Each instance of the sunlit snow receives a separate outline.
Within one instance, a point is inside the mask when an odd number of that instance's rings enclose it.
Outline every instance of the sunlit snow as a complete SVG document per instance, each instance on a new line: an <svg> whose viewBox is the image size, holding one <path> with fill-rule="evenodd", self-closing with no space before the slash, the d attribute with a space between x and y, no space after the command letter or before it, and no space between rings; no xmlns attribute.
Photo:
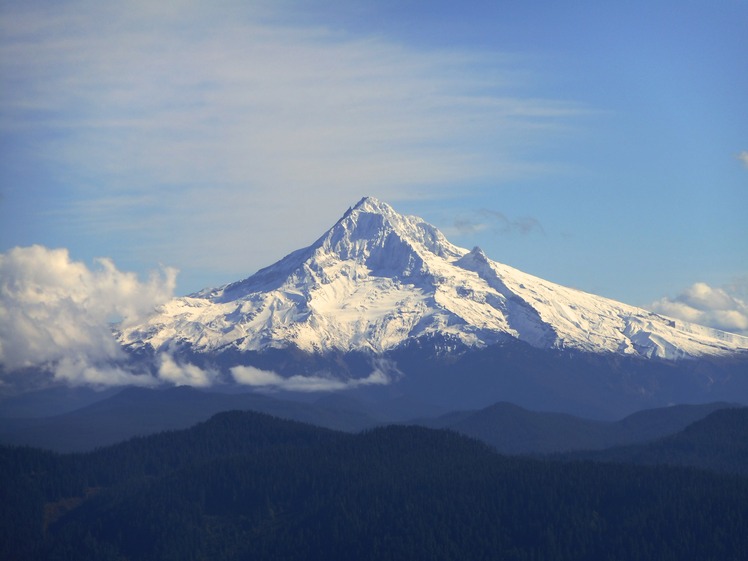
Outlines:
<svg viewBox="0 0 748 561"><path fill-rule="evenodd" d="M408 339L437 333L450 335L471 346L488 346L510 335L539 348L555 347L673 359L725 354L748 349L748 338L672 319L622 303L551 283L489 259L478 247L470 251L454 246L435 228L416 217L400 215L384 203L368 196L351 209L322 238L241 282L172 300L143 324L124 330L119 337L124 344L164 350L186 343L199 352L209 352L228 347L246 350L293 346L312 352L366 350L378 353L395 348Z"/></svg>

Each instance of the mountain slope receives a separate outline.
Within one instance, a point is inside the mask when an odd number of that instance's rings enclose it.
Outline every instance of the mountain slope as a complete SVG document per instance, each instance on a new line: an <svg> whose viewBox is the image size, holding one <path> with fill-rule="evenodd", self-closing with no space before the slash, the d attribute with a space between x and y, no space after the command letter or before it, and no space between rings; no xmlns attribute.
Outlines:
<svg viewBox="0 0 748 561"><path fill-rule="evenodd" d="M673 434L717 410L732 407L730 403L719 402L701 405L683 405L640 411L617 421L596 421L562 413L530 411L509 403L498 403L478 411L453 413L432 419L418 420L417 424L434 428L447 428L490 444L498 451L505 454L537 454L561 452L576 450L594 450L650 441Z"/></svg>
<svg viewBox="0 0 748 561"><path fill-rule="evenodd" d="M735 406L724 402L699 405L683 405L640 411L618 421L599 421L561 413L533 411L503 401L477 411L461 411L444 414L433 412L427 405L405 397L383 401L364 401L343 393L328 393L309 401L288 400L252 392L232 393L213 392L182 386L165 389L126 388L93 404L67 413L34 418L0 418L0 444L31 446L59 452L86 451L120 442L133 437L189 427L219 412L233 410L250 410L331 429L354 432L389 423L415 424L432 428L447 428L482 441L507 454L544 453L599 449L644 442L674 433L717 409ZM428 416L412 420L418 413Z"/></svg>
<svg viewBox="0 0 748 561"><path fill-rule="evenodd" d="M690 466L720 472L748 475L748 407L721 409L690 425L680 432L663 438L653 442L613 448L606 450L570 453L567 457L571 459L591 459L597 461L638 464L643 465L669 465Z"/></svg>
<svg viewBox="0 0 748 561"><path fill-rule="evenodd" d="M201 391L188 386L164 389L126 388L115 395L77 410L44 418L0 418L0 443L38 447L59 452L79 452L117 443L133 437L147 435L167 430L183 429L206 420L217 413L232 410L250 410L337 430L356 431L375 426L387 420L376 416L376 412L368 412L362 407L347 407L333 403L321 403L317 404L287 401L256 393L229 394Z"/></svg>
<svg viewBox="0 0 748 561"><path fill-rule="evenodd" d="M552 283L488 259L478 247L470 251L452 245L437 229L417 217L402 216L386 204L368 196L346 212L338 222L311 246L297 251L242 281L170 301L144 324L122 330L119 341L132 350L173 351L186 348L197 353L249 352L291 347L313 354L357 351L378 354L401 347L409 341L437 335L466 347L484 347L514 338L537 348L575 349L580 351L668 359L708 356L724 356L748 351L748 338L668 318L631 306Z"/></svg>

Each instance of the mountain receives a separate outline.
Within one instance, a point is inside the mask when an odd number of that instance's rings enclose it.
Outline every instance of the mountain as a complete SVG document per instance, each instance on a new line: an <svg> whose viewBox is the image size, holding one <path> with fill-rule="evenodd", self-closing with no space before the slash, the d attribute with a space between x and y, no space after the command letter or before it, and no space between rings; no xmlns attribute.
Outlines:
<svg viewBox="0 0 748 561"><path fill-rule="evenodd" d="M219 412L237 410L258 412L340 431L353 432L393 423L412 424L433 428L446 428L485 442L504 454L532 454L599 449L648 441L674 433L715 410L733 406L727 403L675 406L638 412L621 420L609 422L586 419L563 413L531 411L509 403L498 403L477 411L462 411L442 414L425 404L403 398L380 401L362 400L340 392L315 396L310 400L290 400L255 392L227 393L181 386L169 388L124 388L114 395L103 395L99 401L71 412L43 417L0 417L0 444L29 446L60 452L82 452L117 443L133 437L189 427Z"/></svg>
<svg viewBox="0 0 748 561"><path fill-rule="evenodd" d="M183 429L206 420L216 413L232 410L250 410L337 430L356 431L375 426L391 419L366 410L365 406L325 400L315 403L293 402L251 392L232 394L204 391L185 386L162 389L126 388L114 395L74 411L42 418L0 418L0 443L30 446L61 452L79 452L117 443L133 437L147 435L167 430Z"/></svg>
<svg viewBox="0 0 748 561"><path fill-rule="evenodd" d="M0 423L2 418L29 418L46 417L70 412L92 404L119 392L121 388L94 388L83 386L76 386L72 387L63 385L23 393L0 399Z"/></svg>
<svg viewBox="0 0 748 561"><path fill-rule="evenodd" d="M434 227L416 217L400 215L388 205L368 196L352 207L330 230L309 247L296 251L245 280L172 300L143 325L123 329L119 339L130 348L149 346L158 351L188 346L196 352L255 351L270 348L295 347L305 352L364 351L379 353L393 349L409 340L436 335L448 337L472 348L491 345L511 337L539 348L564 348L585 351L672 359L748 351L748 338L660 316L648 311L546 281L491 260L477 247L470 251L454 246Z"/></svg>
<svg viewBox="0 0 748 561"><path fill-rule="evenodd" d="M640 443L597 451L574 452L567 455L569 459L579 459L645 465L668 465L689 466L712 471L748 475L748 407L720 409L691 424L681 431L649 443Z"/></svg>
<svg viewBox="0 0 748 561"><path fill-rule="evenodd" d="M748 338L669 318L642 309L546 281L489 259L479 248L468 250L453 245L435 228L417 217L400 215L387 204L367 196L349 210L330 230L308 247L296 251L244 280L171 300L142 324L122 328L116 336L133 359L145 361L156 372L160 353L170 353L178 363L189 363L218 373L216 380L281 391L345 390L388 399L404 397L451 409L484 407L498 401L509 401L531 409L567 412L587 417L614 419L637 410L681 403L724 401L748 402Z"/></svg>
<svg viewBox="0 0 748 561"><path fill-rule="evenodd" d="M431 419L418 420L417 424L434 428L447 428L485 442L503 454L543 454L579 450L596 450L637 443L642 444L677 432L717 410L731 408L731 404L722 402L700 405L680 405L637 412L617 421L599 421L586 419L563 413L531 411L509 403L498 403L478 411L453 413Z"/></svg>

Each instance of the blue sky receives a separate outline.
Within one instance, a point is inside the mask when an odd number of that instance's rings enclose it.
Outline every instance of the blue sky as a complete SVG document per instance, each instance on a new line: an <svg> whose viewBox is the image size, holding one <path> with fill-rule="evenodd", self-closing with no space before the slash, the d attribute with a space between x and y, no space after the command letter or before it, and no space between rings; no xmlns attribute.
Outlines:
<svg viewBox="0 0 748 561"><path fill-rule="evenodd" d="M315 239L364 195L375 195L404 213L422 216L462 247L481 246L491 258L555 282L740 332L748 332L748 70L748 1L548 2L267 1L263 2L44 2L28 0L0 4L0 252L33 245L68 249L70 258L90 265L97 256L111 259L118 269L145 276L162 265L178 269L177 295L243 278Z"/></svg>

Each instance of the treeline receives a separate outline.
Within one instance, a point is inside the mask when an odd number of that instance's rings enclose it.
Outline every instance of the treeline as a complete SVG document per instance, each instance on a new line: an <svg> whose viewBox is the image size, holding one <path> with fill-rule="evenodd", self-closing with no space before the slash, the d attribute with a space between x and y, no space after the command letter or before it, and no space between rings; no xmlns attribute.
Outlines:
<svg viewBox="0 0 748 561"><path fill-rule="evenodd" d="M414 427L388 427L351 436L249 412L220 414L191 429L141 438L87 454L60 455L23 448L0 449L1 504L0 559L148 560L341 559L600 560L612 559L735 560L748 558L748 479L681 468L611 465L587 462L564 463L499 456L483 444L450 432Z"/></svg>

